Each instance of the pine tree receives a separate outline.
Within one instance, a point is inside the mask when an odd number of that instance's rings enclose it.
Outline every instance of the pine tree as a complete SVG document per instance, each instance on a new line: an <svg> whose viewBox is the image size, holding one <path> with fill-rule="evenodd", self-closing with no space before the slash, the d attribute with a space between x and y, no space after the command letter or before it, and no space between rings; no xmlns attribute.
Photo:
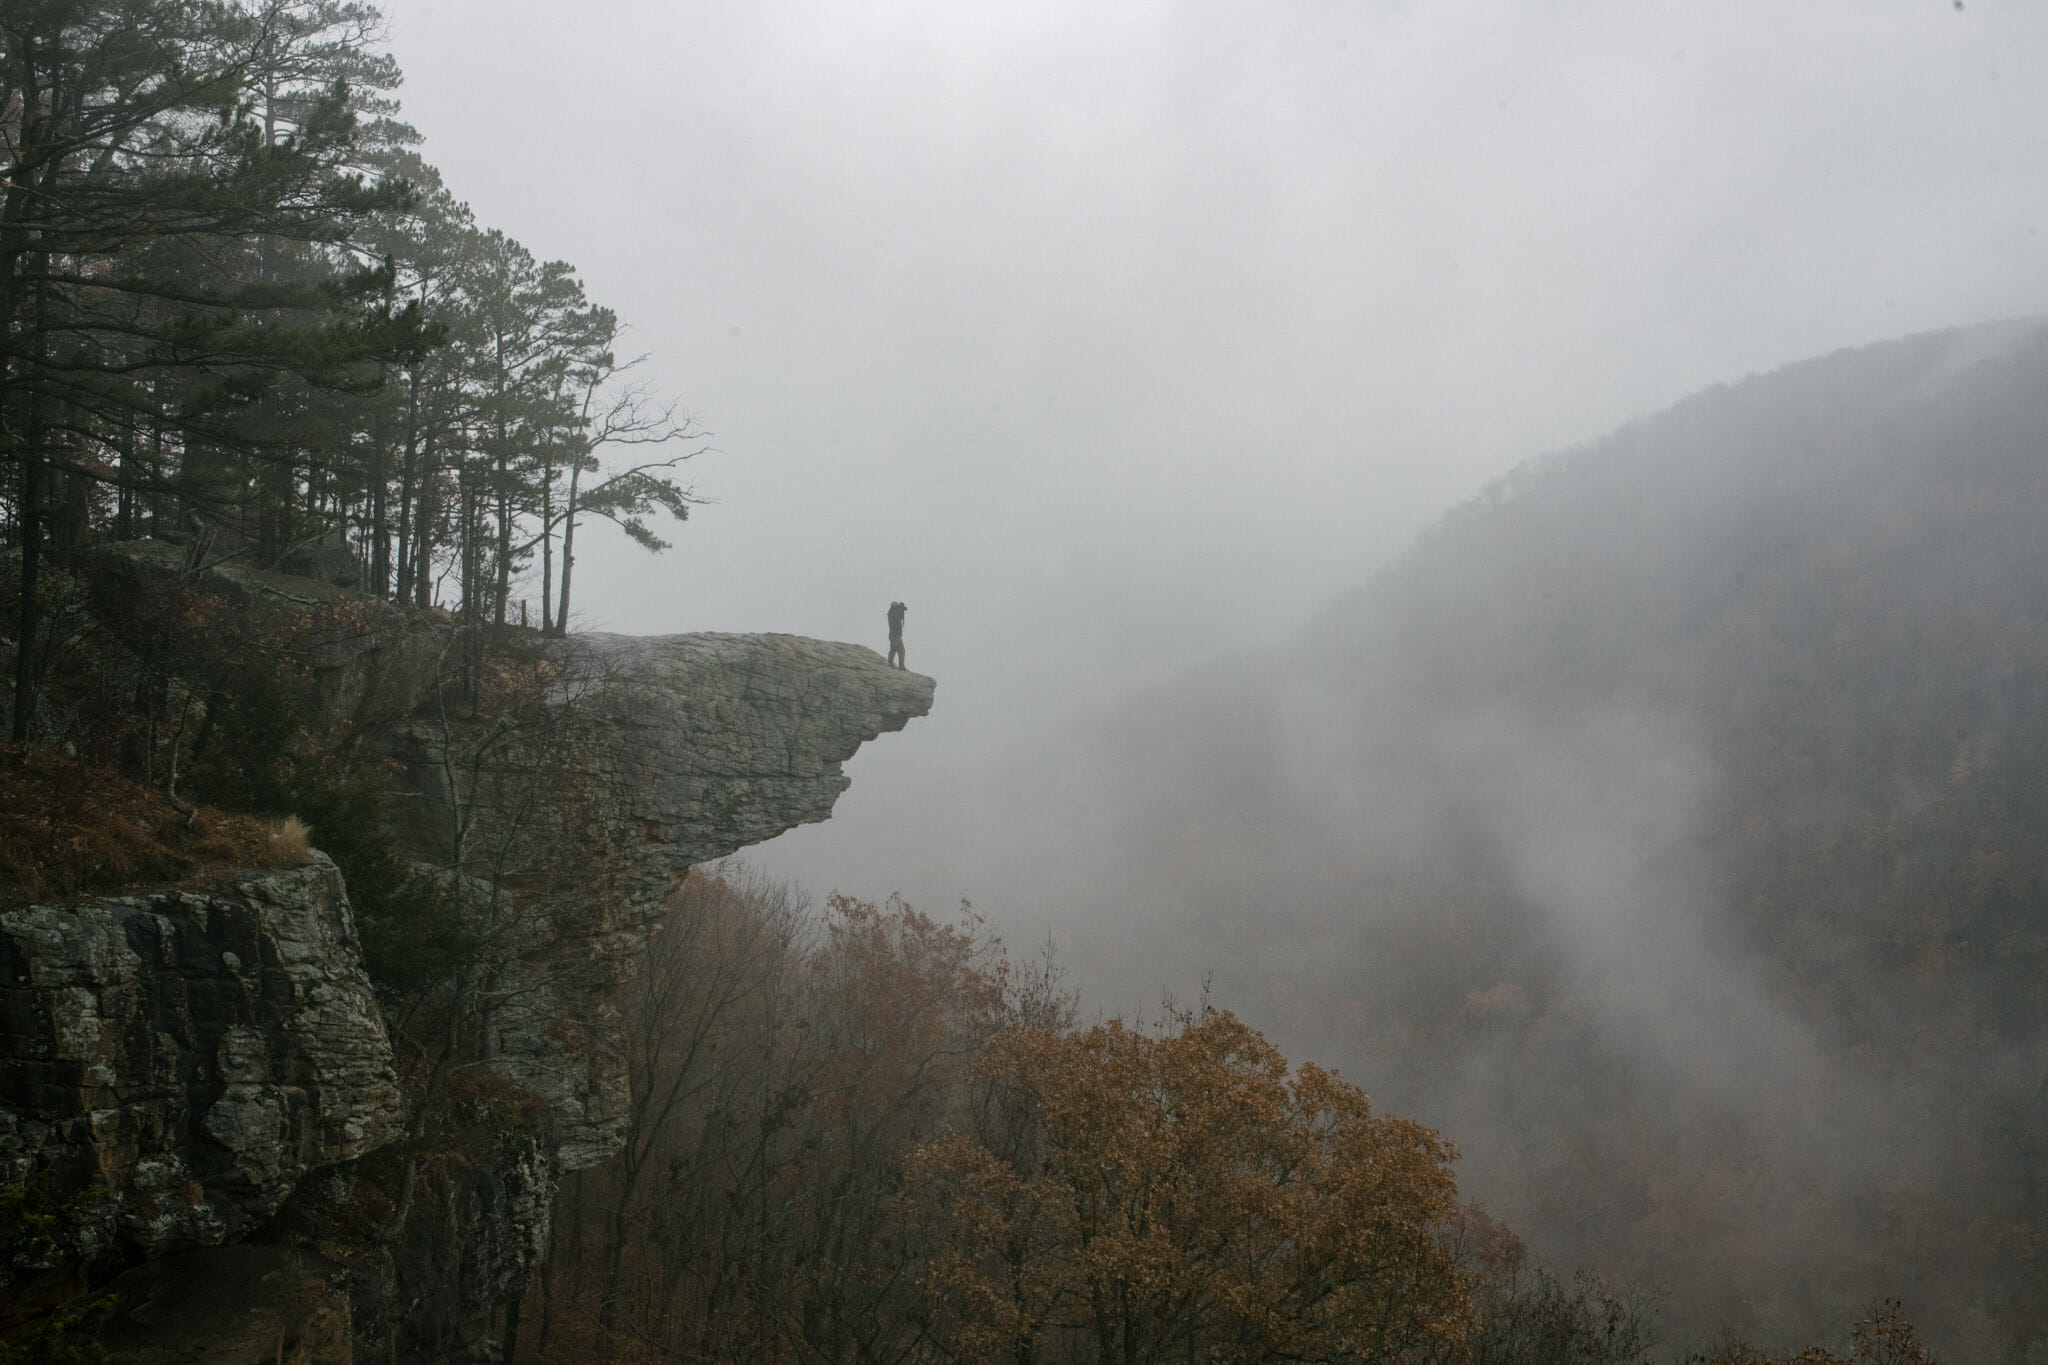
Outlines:
<svg viewBox="0 0 2048 1365"><path fill-rule="evenodd" d="M0 139L6 166L0 205L0 457L13 477L14 542L20 568L12 738L25 743L33 718L42 554L63 544L53 502L86 503L95 488L172 497L190 514L222 513L248 485L249 464L294 459L279 437L296 405L264 403L286 380L350 391L375 384L375 359L418 345L424 332L418 309L390 305L388 268L349 249L351 229L409 193L401 182L374 179L358 169L363 132L345 78L316 90L292 64L330 30L316 21L348 7L278 0L257 7L183 0L24 0L0 15Z"/></svg>

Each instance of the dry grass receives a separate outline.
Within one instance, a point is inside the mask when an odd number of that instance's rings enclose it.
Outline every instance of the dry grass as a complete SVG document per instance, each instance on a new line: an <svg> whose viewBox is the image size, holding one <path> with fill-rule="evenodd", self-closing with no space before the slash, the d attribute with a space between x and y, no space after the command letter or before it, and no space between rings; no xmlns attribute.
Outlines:
<svg viewBox="0 0 2048 1365"><path fill-rule="evenodd" d="M274 867L292 867L301 866L311 861L310 828L296 816L286 816L281 819L266 823L266 830L269 841L267 865Z"/></svg>
<svg viewBox="0 0 2048 1365"><path fill-rule="evenodd" d="M278 835L261 820L202 807L190 821L158 791L117 773L46 752L0 755L0 909L90 897L161 884L214 879L238 868L281 865ZM300 826L298 848L303 862L304 826Z"/></svg>

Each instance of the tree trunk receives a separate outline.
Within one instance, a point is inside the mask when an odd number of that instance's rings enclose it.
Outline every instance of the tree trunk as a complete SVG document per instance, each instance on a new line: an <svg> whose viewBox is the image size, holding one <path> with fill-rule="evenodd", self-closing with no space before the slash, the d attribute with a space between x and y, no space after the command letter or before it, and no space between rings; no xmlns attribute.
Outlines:
<svg viewBox="0 0 2048 1365"><path fill-rule="evenodd" d="M496 462L495 510L497 527L494 584L494 624L501 629L506 625L511 571L511 506L508 462L502 448Z"/></svg>
<svg viewBox="0 0 2048 1365"><path fill-rule="evenodd" d="M434 519L438 513L435 504L436 479L435 443L430 433L423 446L420 455L421 468L411 567L416 605L424 608L433 605L432 571L434 544Z"/></svg>
<svg viewBox="0 0 2048 1365"><path fill-rule="evenodd" d="M47 464L44 453L44 406L42 388L37 384L28 395L28 420L23 441L17 448L21 460L20 557L20 591L15 688L11 736L16 745L26 745L37 698L35 649L40 629L39 595ZM45 331L47 294L39 281L34 284L32 309L38 340ZM39 268L48 266L44 257Z"/></svg>
<svg viewBox="0 0 2048 1365"><path fill-rule="evenodd" d="M540 1279L541 1315L537 1346L539 1357L543 1360L548 1359L548 1349L552 1339L554 1320L554 1255L550 1254L543 1262L540 1268ZM508 1354L508 1365L512 1365L511 1359Z"/></svg>
<svg viewBox="0 0 2048 1365"><path fill-rule="evenodd" d="M387 519L386 487L387 477L387 432L383 408L380 402L373 427L371 461L368 480L370 536L369 575L368 590L380 599L388 597L390 588L390 558L391 544Z"/></svg>
<svg viewBox="0 0 2048 1365"><path fill-rule="evenodd" d="M420 441L419 414L421 379L419 364L415 361L409 368L408 397L404 452L400 476L396 582L395 596L401 601L410 600L414 567L413 558L409 553L412 541L415 484L420 461Z"/></svg>
<svg viewBox="0 0 2048 1365"><path fill-rule="evenodd" d="M20 544L20 589L11 738L16 745L26 745L36 697L34 682L34 646L40 627L38 607L43 469L42 453L34 448L34 436L32 431L29 448L21 453L20 500L17 525Z"/></svg>
<svg viewBox="0 0 2048 1365"><path fill-rule="evenodd" d="M571 478L564 512L561 583L559 602L555 616L555 635L566 635L571 599L571 580L574 562L573 539L577 515L577 499L581 466L572 466Z"/></svg>
<svg viewBox="0 0 2048 1365"><path fill-rule="evenodd" d="M116 511L115 535L117 540L126 541L134 538L134 510L135 498L132 486L135 479L133 453L135 431L131 428L123 432L117 448Z"/></svg>
<svg viewBox="0 0 2048 1365"><path fill-rule="evenodd" d="M521 1308L524 1296L523 1291L520 1296L512 1299L506 1308L504 1329L501 1344L503 1358L507 1365L516 1365Z"/></svg>
<svg viewBox="0 0 2048 1365"><path fill-rule="evenodd" d="M541 541L542 577L540 596L542 617L541 632L544 637L553 636L553 554L552 463L545 456L542 470Z"/></svg>
<svg viewBox="0 0 2048 1365"><path fill-rule="evenodd" d="M160 491L164 466L164 428L160 418L162 402L157 386L153 384L151 392L152 421L151 430L150 489L148 503L148 516L149 534L158 536L162 533L164 513Z"/></svg>
<svg viewBox="0 0 2048 1365"><path fill-rule="evenodd" d="M599 1304L598 1324L601 1344L608 1358L616 1353L615 1336L618 1304L621 1296L625 1246L629 1231L629 1211L623 1194L612 1211Z"/></svg>
<svg viewBox="0 0 2048 1365"><path fill-rule="evenodd" d="M40 388L31 381L26 431L14 428L21 363L7 357L29 355L44 320L42 291L35 288L33 308L23 308L47 261L32 249L32 222L41 201L24 176L7 180L4 199L0 199L0 330L6 348L0 351L0 450L14 456L20 470L16 528L20 559L15 678L11 735L16 745L26 744L35 701L33 673L35 639L40 627L37 606L41 532L40 517L43 475L38 414ZM16 130L18 164L32 165L40 158L44 127L40 70L30 69L19 85L20 108ZM21 345L21 316L26 312L32 332L30 346ZM56 170L52 166L43 174L46 189Z"/></svg>

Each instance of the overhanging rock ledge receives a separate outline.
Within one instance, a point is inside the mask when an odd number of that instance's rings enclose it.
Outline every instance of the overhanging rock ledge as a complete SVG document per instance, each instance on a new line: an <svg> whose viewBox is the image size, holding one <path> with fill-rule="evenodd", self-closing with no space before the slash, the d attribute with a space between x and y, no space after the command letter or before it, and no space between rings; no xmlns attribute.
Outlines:
<svg viewBox="0 0 2048 1365"><path fill-rule="evenodd" d="M509 1002L490 1022L492 1064L502 1076L543 1096L554 1118L557 1169L574 1171L607 1158L621 1139L627 1094L615 1023L618 993L635 971L645 936L683 871L824 818L850 782L841 765L865 742L931 711L934 679L892 667L872 648L787 634L703 634L662 636L576 635L556 645L546 725L498 739L490 718L455 722L421 712L394 734L389 752L400 763L404 837L423 861L477 866L487 858L500 885L557 887L551 895L528 894L516 936L524 944L498 993Z"/></svg>
<svg viewBox="0 0 2048 1365"><path fill-rule="evenodd" d="M858 645L777 634L693 634L647 637L594 634L578 637L598 681L593 698L595 734L607 736L612 775L630 807L621 811L662 891L676 871L774 837L798 825L824 821L850 783L841 766L864 743L929 713L935 692L934 679L892 667L875 651Z"/></svg>

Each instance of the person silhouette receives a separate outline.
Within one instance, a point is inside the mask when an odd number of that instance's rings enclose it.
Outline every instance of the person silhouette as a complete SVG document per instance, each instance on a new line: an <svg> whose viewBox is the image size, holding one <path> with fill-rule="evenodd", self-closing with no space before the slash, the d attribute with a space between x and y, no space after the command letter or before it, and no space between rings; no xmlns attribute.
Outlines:
<svg viewBox="0 0 2048 1365"><path fill-rule="evenodd" d="M907 607L902 601L893 601L887 612L889 636L889 650L888 661L898 669L906 668L903 636L903 625Z"/></svg>

